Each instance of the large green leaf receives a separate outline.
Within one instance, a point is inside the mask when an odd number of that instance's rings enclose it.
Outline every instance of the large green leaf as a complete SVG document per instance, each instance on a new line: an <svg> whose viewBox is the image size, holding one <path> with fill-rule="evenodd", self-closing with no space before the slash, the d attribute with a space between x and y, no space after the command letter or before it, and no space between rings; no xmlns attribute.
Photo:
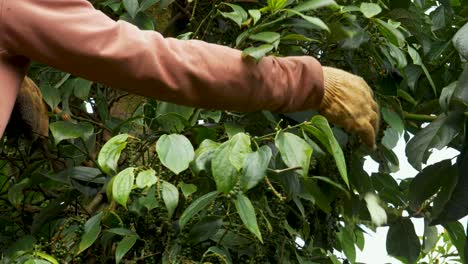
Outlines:
<svg viewBox="0 0 468 264"><path fill-rule="evenodd" d="M293 8L297 11L299 12L303 12L316 9L327 6L336 5L337 5L335 1L333 0L307 0Z"/></svg>
<svg viewBox="0 0 468 264"><path fill-rule="evenodd" d="M455 47L462 57L463 56L467 61L468 59L468 21L455 35L452 40Z"/></svg>
<svg viewBox="0 0 468 264"><path fill-rule="evenodd" d="M131 192L134 182L134 169L133 167L129 167L118 173L114 178L112 182L112 196L115 201L120 204L126 208L127 201Z"/></svg>
<svg viewBox="0 0 468 264"><path fill-rule="evenodd" d="M318 115L311 119L311 125L307 125L303 126L303 129L311 134L326 148L329 153L333 155L339 172L343 180L349 188L349 182L347 172L346 164L343 152L332 131L330 127L328 122L325 117Z"/></svg>
<svg viewBox="0 0 468 264"><path fill-rule="evenodd" d="M70 122L62 121L58 121L50 124L50 129L53 136L55 144L59 144L62 140L81 138L86 141L92 135L94 131L94 127L89 123L84 122L75 124Z"/></svg>
<svg viewBox="0 0 468 264"><path fill-rule="evenodd" d="M137 11L138 13L139 5L138 0L122 0L123 3L125 8L132 18L135 18Z"/></svg>
<svg viewBox="0 0 468 264"><path fill-rule="evenodd" d="M457 83L457 85L453 93L453 99L461 102L464 104L468 104L468 65L466 65Z"/></svg>
<svg viewBox="0 0 468 264"><path fill-rule="evenodd" d="M202 210L212 203L215 199L218 193L216 192L210 192L200 197L189 205L182 214L179 220L179 225L181 229L197 214Z"/></svg>
<svg viewBox="0 0 468 264"><path fill-rule="evenodd" d="M465 251L467 240L467 236L465 232L465 228L463 226L460 222L455 221L453 222L447 223L443 225L446 230L447 231L452 242L455 246L458 252L458 253L462 260L461 263L467 263L464 261L465 255Z"/></svg>
<svg viewBox="0 0 468 264"><path fill-rule="evenodd" d="M267 146L262 146L255 152L251 153L246 156L244 164L243 173L241 176L240 181L241 188L246 191L254 187L261 181L264 179L272 154L271 149Z"/></svg>
<svg viewBox="0 0 468 264"><path fill-rule="evenodd" d="M231 20L237 24L240 28L242 26L242 22L244 21L248 18L248 14L247 13L241 6L233 4L227 3L223 3L226 5L232 8L234 10L233 11L228 13L226 12L220 12L222 16Z"/></svg>
<svg viewBox="0 0 468 264"><path fill-rule="evenodd" d="M96 240L101 230L101 220L103 216L103 212L99 212L99 213L89 219L88 220L85 224L84 228L84 232L81 238L81 240L77 250L76 254L79 254L91 246Z"/></svg>
<svg viewBox="0 0 468 264"><path fill-rule="evenodd" d="M235 206L240 217L246 228L251 232L263 243L263 241L262 236L258 227L257 220L254 207L253 206L249 198L240 192L236 197L234 201Z"/></svg>
<svg viewBox="0 0 468 264"><path fill-rule="evenodd" d="M145 188L150 187L156 183L157 181L156 172L152 169L146 169L148 170L140 171L138 174L136 178L136 185L140 188Z"/></svg>
<svg viewBox="0 0 468 264"><path fill-rule="evenodd" d="M348 228L342 227L338 233L337 232L337 237L340 243L341 247L347 258L350 263L355 263L356 259L355 238L355 236L352 231Z"/></svg>
<svg viewBox="0 0 468 264"><path fill-rule="evenodd" d="M382 11L381 7L377 4L373 3L361 3L360 7L360 11L363 13L365 17L370 18L375 16L382 12Z"/></svg>
<svg viewBox="0 0 468 264"><path fill-rule="evenodd" d="M137 241L137 237L135 236L125 236L121 241L117 243L117 246L115 252L115 257L116 263L120 263L120 262L125 255L133 246L136 242Z"/></svg>
<svg viewBox="0 0 468 264"><path fill-rule="evenodd" d="M160 137L156 144L156 150L158 154L160 160L162 164L176 174L178 174L188 168L191 161L194 159L195 155L193 147L189 140L185 136L177 134L173 134L169 135L164 135Z"/></svg>
<svg viewBox="0 0 468 264"><path fill-rule="evenodd" d="M272 44L273 43L280 39L281 35L279 33L273 32L259 32L261 33L254 34L249 36L250 39L263 42Z"/></svg>
<svg viewBox="0 0 468 264"><path fill-rule="evenodd" d="M223 222L221 217L213 216L207 216L199 221L198 223L194 225L190 231L189 236L189 240L194 244L202 242L208 239L212 236L216 234L221 227L223 226Z"/></svg>
<svg viewBox="0 0 468 264"><path fill-rule="evenodd" d="M219 146L213 154L213 157L211 163L212 170L212 174L216 184L218 191L222 192L227 193L232 190L237 181L239 177L239 173L233 165L230 160L231 148L231 144L230 140L225 142Z"/></svg>
<svg viewBox="0 0 468 264"><path fill-rule="evenodd" d="M230 139L230 148L229 159L231 163L236 169L238 172L244 165L244 161L247 155L252 152L250 145L250 136L244 133L239 133L235 135Z"/></svg>
<svg viewBox="0 0 468 264"><path fill-rule="evenodd" d="M171 218L174 212L177 207L179 200L179 193L177 187L176 187L170 183L163 180L162 185L162 196L169 214L169 218Z"/></svg>
<svg viewBox="0 0 468 264"><path fill-rule="evenodd" d="M198 174L203 171L207 172L210 171L210 167L212 158L215 151L220 145L221 144L208 139L205 139L200 145L198 148L195 152L195 158L191 165L192 170L197 174Z"/></svg>
<svg viewBox="0 0 468 264"><path fill-rule="evenodd" d="M100 151L98 157L98 163L103 171L109 175L117 170L118 162L121 152L125 148L127 144L127 140L129 136L128 134L121 134L112 138L106 142Z"/></svg>
<svg viewBox="0 0 468 264"><path fill-rule="evenodd" d="M451 160L444 160L444 161L431 165L423 169L412 181L409 188L408 197L410 207L415 211L419 211L420 208L426 200L430 198L438 192L439 192L441 188L453 188L451 182L456 181L457 173L455 167L451 165ZM442 178L441 175L445 175Z"/></svg>
<svg viewBox="0 0 468 264"><path fill-rule="evenodd" d="M288 167L301 167L298 171L303 177L307 177L311 157L312 153L312 149L308 143L303 139L291 133L287 132L281 132L277 134L275 140L275 144L279 150L281 154L282 159Z"/></svg>
<svg viewBox="0 0 468 264"><path fill-rule="evenodd" d="M271 11L275 11L280 9L284 7L288 1L286 0L267 0L268 7Z"/></svg>
<svg viewBox="0 0 468 264"><path fill-rule="evenodd" d="M416 262L421 250L421 246L420 241L415 231L413 224L409 218L403 218L391 224L387 234L386 245L387 250L388 254L397 258L402 259L411 264Z"/></svg>
<svg viewBox="0 0 468 264"><path fill-rule="evenodd" d="M251 57L258 61L274 48L275 47L271 44L264 44L257 47L250 47L244 50L243 49L242 56L245 57Z"/></svg>
<svg viewBox="0 0 468 264"><path fill-rule="evenodd" d="M457 136L461 129L461 122L463 115L459 113L450 113L449 115L441 114L437 119L417 133L408 143L406 147L406 154L408 158L408 162L417 170L421 170L422 163L426 161L428 157L427 153L430 149L435 148L440 149L446 146Z"/></svg>
<svg viewBox="0 0 468 264"><path fill-rule="evenodd" d="M178 115L182 117L186 120L188 121L192 115L195 109L192 107L184 106L170 103L166 102L159 102L157 108L157 113L156 111L157 116L169 114L174 114Z"/></svg>
<svg viewBox="0 0 468 264"><path fill-rule="evenodd" d="M404 36L399 29L395 27L391 24L379 19L375 19L375 20L382 35L386 37L388 41L389 41L393 44L398 47L403 47L405 42L405 38Z"/></svg>
<svg viewBox="0 0 468 264"><path fill-rule="evenodd" d="M83 100L87 100L89 95L90 90L92 85L92 82L81 78L76 78L70 81L73 88L73 92L76 97L81 99Z"/></svg>
<svg viewBox="0 0 468 264"><path fill-rule="evenodd" d="M456 184L452 192L448 192L447 191L448 195L443 197L447 199L442 201L438 203L444 207L439 211L441 211L437 218L432 221L431 224L437 224L444 223L457 220L467 215L468 215L468 203L466 202L468 198L468 149L465 145L465 149L462 153L457 159L457 165L458 175ZM436 207L437 199L434 202L434 207ZM447 174L444 172L444 176ZM464 142L466 143L468 147L468 143Z"/></svg>
<svg viewBox="0 0 468 264"><path fill-rule="evenodd" d="M408 52L413 61L414 64L417 65L421 66L421 67L427 78L433 90L435 96L436 94L437 96L437 89L431 75L423 62L421 57L417 51L415 49L408 45Z"/></svg>

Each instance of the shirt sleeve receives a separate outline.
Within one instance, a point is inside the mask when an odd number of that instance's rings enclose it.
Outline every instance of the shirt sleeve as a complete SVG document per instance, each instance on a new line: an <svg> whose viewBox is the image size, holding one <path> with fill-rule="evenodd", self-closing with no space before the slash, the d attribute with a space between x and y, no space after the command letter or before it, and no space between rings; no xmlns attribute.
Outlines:
<svg viewBox="0 0 468 264"><path fill-rule="evenodd" d="M240 51L226 47L195 40L179 40L165 37L154 31L143 31L124 21L114 21L98 10L85 0L0 0L3 5L0 16L0 42L10 54L20 55L87 79L130 92L174 103L205 108L244 111L268 110L282 112L289 112L317 108L323 98L323 75L321 65L315 58L306 56L281 58L265 57L259 63L242 58Z"/></svg>

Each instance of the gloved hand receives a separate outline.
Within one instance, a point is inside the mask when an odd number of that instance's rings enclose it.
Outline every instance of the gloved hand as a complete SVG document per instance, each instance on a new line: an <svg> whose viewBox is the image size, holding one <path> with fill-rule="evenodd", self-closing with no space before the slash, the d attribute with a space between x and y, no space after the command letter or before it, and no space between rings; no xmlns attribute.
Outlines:
<svg viewBox="0 0 468 264"><path fill-rule="evenodd" d="M379 120L379 109L373 97L373 92L363 78L352 74L342 70L330 67L323 67L325 91L323 99L319 109L320 113L326 117L331 122L342 127L347 131L351 133L357 133L360 138L371 148L375 148L375 139L378 132Z"/></svg>
<svg viewBox="0 0 468 264"><path fill-rule="evenodd" d="M40 137L47 138L49 133L49 118L47 108L43 100L41 92L35 83L29 78L26 76L19 91L13 111L13 112L6 130L6 134L13 136L23 134L28 138L34 140Z"/></svg>

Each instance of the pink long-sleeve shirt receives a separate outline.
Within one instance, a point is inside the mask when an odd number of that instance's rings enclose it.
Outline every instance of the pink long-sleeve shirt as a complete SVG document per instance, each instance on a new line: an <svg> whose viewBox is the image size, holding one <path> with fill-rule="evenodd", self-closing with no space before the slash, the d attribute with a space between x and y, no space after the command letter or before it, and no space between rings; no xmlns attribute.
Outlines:
<svg viewBox="0 0 468 264"><path fill-rule="evenodd" d="M101 12L94 9L87 0L0 0L0 136L2 135L12 110L17 93L31 60L37 61L84 78L134 93L174 103L205 108L244 111L268 110L282 112L291 112L319 107L324 92L322 67L319 62L310 56L284 58L265 57L259 63L241 58L241 51L226 47L195 40L184 41L171 38L165 38L156 31L143 31L124 21L114 21Z"/></svg>

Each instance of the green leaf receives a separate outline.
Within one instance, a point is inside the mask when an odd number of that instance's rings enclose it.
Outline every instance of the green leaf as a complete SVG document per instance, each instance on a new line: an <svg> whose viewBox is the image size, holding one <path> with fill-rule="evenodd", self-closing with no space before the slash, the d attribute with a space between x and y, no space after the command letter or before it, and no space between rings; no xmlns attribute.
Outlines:
<svg viewBox="0 0 468 264"><path fill-rule="evenodd" d="M259 10L255 9L251 9L249 10L248 11L249 15L252 17L254 25L258 24L257 23L261 18L261 12Z"/></svg>
<svg viewBox="0 0 468 264"><path fill-rule="evenodd" d="M281 35L279 33L273 32L259 32L261 33L254 34L249 36L249 38L253 40L260 41L271 44L279 40Z"/></svg>
<svg viewBox="0 0 468 264"><path fill-rule="evenodd" d="M83 100L87 100L89 95L90 90L93 82L80 78L76 78L70 81L73 88L73 92L75 96L76 97Z"/></svg>
<svg viewBox="0 0 468 264"><path fill-rule="evenodd" d="M202 255L205 257L210 256L211 254L211 253L226 264L231 264L233 263L229 253L229 251L225 250L215 246L211 246L213 247L208 248L206 252Z"/></svg>
<svg viewBox="0 0 468 264"><path fill-rule="evenodd" d="M287 1L288 0L269 0L267 1L268 7L271 11L275 11L278 10L282 8L286 5Z"/></svg>
<svg viewBox="0 0 468 264"><path fill-rule="evenodd" d="M22 203L24 199L24 195L23 190L28 187L30 186L30 180L27 178L14 185L8 189L8 199L12 205L16 207L20 206Z"/></svg>
<svg viewBox="0 0 468 264"><path fill-rule="evenodd" d="M194 225L190 231L189 236L189 238L190 242L194 244L202 242L208 239L212 236L216 234L221 227L223 226L223 222L221 217L213 216L207 216Z"/></svg>
<svg viewBox="0 0 468 264"><path fill-rule="evenodd" d="M128 229L124 228L113 228L105 230L105 232L110 232L108 233L116 234L122 236L131 236L138 237L138 235L134 232Z"/></svg>
<svg viewBox="0 0 468 264"><path fill-rule="evenodd" d="M251 57L258 61L265 56L266 56L266 54L272 50L273 50L274 46L271 44L263 44L263 45L256 47L250 47L242 51L242 56L243 58L247 57Z"/></svg>
<svg viewBox="0 0 468 264"><path fill-rule="evenodd" d="M218 191L222 192L227 193L233 188L236 183L239 176L238 172L231 162L230 160L231 148L231 141L226 141L215 150L211 163L212 174Z"/></svg>
<svg viewBox="0 0 468 264"><path fill-rule="evenodd" d="M454 99L463 103L464 104L468 105L468 65L466 65L458 81L457 86L454 91L453 94L453 99Z"/></svg>
<svg viewBox="0 0 468 264"><path fill-rule="evenodd" d="M169 182L163 181L162 184L162 196L168 211L169 218L171 218L174 212L177 207L179 200L179 193L177 188Z"/></svg>
<svg viewBox="0 0 468 264"><path fill-rule="evenodd" d="M243 169L243 173L240 179L240 185L243 190L246 191L256 186L259 182L263 180L266 174L266 171L272 155L271 149L267 146L262 146L255 152L251 153L246 156Z"/></svg>
<svg viewBox="0 0 468 264"><path fill-rule="evenodd" d="M137 237L133 236L128 236L126 237L125 237L118 243L116 248L115 255L116 263L120 263L120 262L127 252L133 247L137 240Z"/></svg>
<svg viewBox="0 0 468 264"><path fill-rule="evenodd" d="M212 203L215 199L217 195L217 191L214 191L206 194L200 197L189 205L182 214L179 220L179 225L181 229L197 214L202 210Z"/></svg>
<svg viewBox="0 0 468 264"><path fill-rule="evenodd" d="M46 82L46 83L40 85L40 90L43 98L45 102L49 105L50 109L55 109L61 101L61 97L60 90L52 86L50 83Z"/></svg>
<svg viewBox="0 0 468 264"><path fill-rule="evenodd" d="M47 260L48 262L46 263L59 264L59 262L52 256L45 253L39 251L35 251L34 254L37 256L42 257L40 258Z"/></svg>
<svg viewBox="0 0 468 264"><path fill-rule="evenodd" d="M247 13L241 6L233 4L227 3L222 3L225 5L230 6L233 10L233 12L228 13L224 12L220 12L222 16L231 20L237 24L240 28L242 26L242 22L243 22L248 18L248 14Z"/></svg>
<svg viewBox="0 0 468 264"><path fill-rule="evenodd" d="M424 231L423 240L423 250L422 250L424 254L427 254L433 250L436 245L438 238L438 232L437 227L428 225L427 221L425 221Z"/></svg>
<svg viewBox="0 0 468 264"><path fill-rule="evenodd" d="M396 64L395 66L400 69L402 69L406 67L407 66L407 62L406 55L402 50L393 44L389 42L387 45L389 49L389 54L396 60Z"/></svg>
<svg viewBox="0 0 468 264"><path fill-rule="evenodd" d="M331 6L331 5L335 6L337 5L335 1L331 0L307 0L309 1L304 1L304 2L300 4L295 7L294 8L295 11L302 12L313 10L323 7L327 6Z"/></svg>
<svg viewBox="0 0 468 264"><path fill-rule="evenodd" d="M326 118L319 115L315 115L311 120L311 125L301 126L304 130L312 134L320 143L324 145L327 150L334 158L338 169L342 178L349 188L349 182L347 172L346 164L343 152L332 131Z"/></svg>
<svg viewBox="0 0 468 264"><path fill-rule="evenodd" d="M112 138L106 142L100 151L98 157L98 163L103 171L107 174L111 174L117 170L118 162L121 152L125 148L127 144L127 140L129 136L128 134L121 134Z"/></svg>
<svg viewBox="0 0 468 264"><path fill-rule="evenodd" d="M139 8L139 12L140 12L144 11L148 9L160 1L161 0L143 0L141 3L140 7Z"/></svg>
<svg viewBox="0 0 468 264"><path fill-rule="evenodd" d="M388 254L395 257L404 259L408 263L415 263L419 255L421 250L421 246L420 241L418 237L415 232L413 224L409 218L403 218L391 224L387 235L386 246Z"/></svg>
<svg viewBox="0 0 468 264"><path fill-rule="evenodd" d="M468 149L466 141L465 146L463 151L461 155L457 158L456 166L458 170L458 175L457 179L456 184L453 190L448 190L439 194L437 198L442 197L441 202L437 199L434 202L434 208L439 208L443 206L439 213L437 218L430 223L435 224L446 223L452 221L458 220L468 214L468 203L466 203L468 195L467 189L468 185Z"/></svg>
<svg viewBox="0 0 468 264"><path fill-rule="evenodd" d="M239 133L235 135L230 139L230 144L229 149L230 147L229 159L231 163L236 169L238 172L243 167L244 163L244 161L247 155L252 152L250 145L250 136L244 133Z"/></svg>
<svg viewBox="0 0 468 264"><path fill-rule="evenodd" d="M156 150L158 154L160 160L162 164L176 174L188 169L190 163L194 158L195 155L193 147L189 140L183 135L175 134L169 135L164 135L160 137L156 144Z"/></svg>
<svg viewBox="0 0 468 264"><path fill-rule="evenodd" d="M70 122L64 121L58 121L50 124L50 129L52 134L54 138L55 145L58 145L61 141L71 139L82 138L84 141L90 138L94 132L94 128L91 124L86 122L75 124Z"/></svg>
<svg viewBox="0 0 468 264"><path fill-rule="evenodd" d="M465 249L467 241L467 236L464 229L463 225L459 222L455 221L453 222L447 223L443 225L447 232L448 232L450 239L455 246L461 259L462 259L461 263L465 263L464 259L465 255Z"/></svg>
<svg viewBox="0 0 468 264"><path fill-rule="evenodd" d="M139 5L138 0L122 0L123 3L125 8L132 18L136 18L135 17L138 11L139 7Z"/></svg>
<svg viewBox="0 0 468 264"><path fill-rule="evenodd" d="M456 181L457 177L457 173L455 167L451 165L451 160L445 160L440 162L426 167L418 174L415 177L411 182L409 187L408 198L410 208L415 211L419 211L424 202L429 199L443 188L453 188L451 182ZM442 174L445 177L441 177Z"/></svg>
<svg viewBox="0 0 468 264"><path fill-rule="evenodd" d="M354 234L353 235L352 231L347 228L342 227L338 233L337 232L337 237L340 242L341 247L347 258L351 263L355 263L356 259L356 254Z"/></svg>
<svg viewBox="0 0 468 264"><path fill-rule="evenodd" d="M437 97L437 89L431 75L422 61L422 59L419 54L415 49L408 45L408 52L413 61L414 64L417 65L421 66L433 90L435 96L436 95Z"/></svg>
<svg viewBox="0 0 468 264"><path fill-rule="evenodd" d="M101 220L103 216L103 212L100 212L86 221L84 228L84 232L81 238L81 240L77 250L76 255L80 254L82 252L91 246L96 240L101 230Z"/></svg>
<svg viewBox="0 0 468 264"><path fill-rule="evenodd" d="M393 44L398 47L403 47L405 42L405 38L403 34L396 28L392 25L384 21L379 19L375 19L375 20L380 31L382 35L384 35L387 39L389 41Z"/></svg>
<svg viewBox="0 0 468 264"><path fill-rule="evenodd" d="M152 169L149 169L139 172L136 178L136 184L139 188L143 189L144 188L150 187L156 183L157 181L156 172Z"/></svg>
<svg viewBox="0 0 468 264"><path fill-rule="evenodd" d="M318 27L319 28L327 31L330 32L330 30L328 27L320 18L308 16L303 14L302 13L297 11L294 9L287 9L288 12L298 15L306 21Z"/></svg>
<svg viewBox="0 0 468 264"><path fill-rule="evenodd" d="M394 129L398 132L399 136L400 135L404 132L404 124L402 118L395 112L386 107L382 107L381 109L381 113L383 118L387 124L388 124Z"/></svg>
<svg viewBox="0 0 468 264"><path fill-rule="evenodd" d="M327 177L319 176L314 176L310 178L325 182L344 192L349 198L350 196L350 195L348 191L340 184Z"/></svg>
<svg viewBox="0 0 468 264"><path fill-rule="evenodd" d="M452 82L452 83L445 87L444 87L442 91L439 99L439 103L441 107L441 110L445 112L449 111L450 107L450 104L452 100L452 97L454 93L457 86L457 82Z"/></svg>
<svg viewBox="0 0 468 264"><path fill-rule="evenodd" d="M156 187L154 184L149 190L146 196L139 197L138 199L140 204L144 206L149 211L159 206L159 204L156 198Z"/></svg>
<svg viewBox="0 0 468 264"><path fill-rule="evenodd" d="M216 150L220 145L220 144L211 140L207 139L205 139L200 145L196 151L195 152L195 158L191 165L192 168L196 174L198 174L203 171L210 171L210 167L209 166L214 154Z"/></svg>
<svg viewBox="0 0 468 264"><path fill-rule="evenodd" d="M193 114L195 108L191 107L174 104L166 102L159 102L157 107L157 111L156 112L157 116L169 114L170 113L178 115L182 117L186 120L190 120L190 118Z"/></svg>
<svg viewBox="0 0 468 264"><path fill-rule="evenodd" d="M450 113L449 115L443 114L439 115L439 117L429 125L421 130L409 141L406 147L406 154L408 158L408 162L417 170L421 170L422 163L426 161L429 149L435 148L440 149L446 146L457 136L461 129L460 125L463 117L458 113Z"/></svg>
<svg viewBox="0 0 468 264"><path fill-rule="evenodd" d="M235 206L240 217L246 228L251 232L263 243L262 237L260 231L258 227L255 211L255 210L249 198L244 195L241 193L239 193L234 201Z"/></svg>
<svg viewBox="0 0 468 264"><path fill-rule="evenodd" d="M183 182L182 182L177 185L180 187L185 198L187 198L191 195L197 191L197 186L193 184L187 184Z"/></svg>
<svg viewBox="0 0 468 264"><path fill-rule="evenodd" d="M381 7L377 4L373 3L361 3L360 7L360 11L363 13L366 18L371 18L378 14L382 12L382 11Z"/></svg>
<svg viewBox="0 0 468 264"><path fill-rule="evenodd" d="M298 171L303 177L307 177L308 173L309 166L312 153L312 149L306 141L299 137L291 133L287 132L281 132L277 134L275 140L275 144L279 150L281 154L282 159L288 167L302 167Z"/></svg>
<svg viewBox="0 0 468 264"><path fill-rule="evenodd" d="M453 38L452 40L454 46L461 56L463 56L467 61L468 59L468 21L464 26L460 28Z"/></svg>
<svg viewBox="0 0 468 264"><path fill-rule="evenodd" d="M118 173L115 177L112 183L112 196L115 201L120 204L126 208L127 201L131 192L134 182L134 169L133 167L129 167Z"/></svg>

